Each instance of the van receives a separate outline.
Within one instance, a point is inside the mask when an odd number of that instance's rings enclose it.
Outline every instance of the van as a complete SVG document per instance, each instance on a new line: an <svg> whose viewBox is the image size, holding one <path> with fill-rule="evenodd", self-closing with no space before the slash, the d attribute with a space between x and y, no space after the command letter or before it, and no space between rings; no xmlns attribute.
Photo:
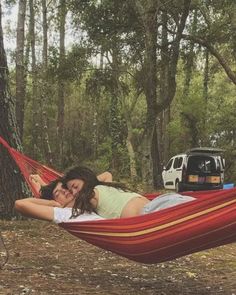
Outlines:
<svg viewBox="0 0 236 295"><path fill-rule="evenodd" d="M192 190L193 191L200 190L223 189L224 177L225 161L222 154L225 150L213 148L194 148L189 150L185 153L176 155L170 159L165 167L163 167L162 177L164 186L167 189L173 189L179 192Z"/></svg>

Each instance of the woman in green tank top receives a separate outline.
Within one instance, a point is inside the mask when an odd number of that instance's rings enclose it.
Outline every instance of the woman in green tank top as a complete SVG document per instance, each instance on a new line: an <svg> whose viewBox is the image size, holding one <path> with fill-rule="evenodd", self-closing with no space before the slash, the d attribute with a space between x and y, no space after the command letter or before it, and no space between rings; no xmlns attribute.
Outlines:
<svg viewBox="0 0 236 295"><path fill-rule="evenodd" d="M93 171L86 167L78 166L67 172L64 178L64 186L69 189L72 194L76 196L75 203L72 212L73 217L79 214L83 214L85 212L90 212L94 211L101 216L105 218L114 218L129 217L139 215L142 209L149 201L146 197L140 195L127 189L125 185L116 182L112 182L112 175L108 172L104 172L97 177Z"/></svg>
<svg viewBox="0 0 236 295"><path fill-rule="evenodd" d="M72 217L75 217L86 212L95 212L105 218L119 218L130 217L148 213L194 200L194 198L175 194L170 195L166 194L161 198L159 197L150 202L147 198L137 193L129 191L126 186L120 183L112 182L112 175L108 172L101 174L97 177L95 173L87 167L79 166L68 171L65 176L63 182L64 187L68 188L75 197L75 202L72 211Z"/></svg>

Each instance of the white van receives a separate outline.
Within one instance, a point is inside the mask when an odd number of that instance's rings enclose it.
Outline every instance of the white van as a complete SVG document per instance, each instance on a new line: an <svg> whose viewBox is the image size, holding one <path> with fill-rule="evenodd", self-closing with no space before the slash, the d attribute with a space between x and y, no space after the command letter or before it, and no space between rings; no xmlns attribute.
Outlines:
<svg viewBox="0 0 236 295"><path fill-rule="evenodd" d="M167 189L174 189L178 192L190 190L200 190L219 189L223 189L224 178L224 174L225 162L222 156L223 151L222 149L208 148L195 148L191 149L185 153L177 155L171 158L163 169L162 176L164 187Z"/></svg>

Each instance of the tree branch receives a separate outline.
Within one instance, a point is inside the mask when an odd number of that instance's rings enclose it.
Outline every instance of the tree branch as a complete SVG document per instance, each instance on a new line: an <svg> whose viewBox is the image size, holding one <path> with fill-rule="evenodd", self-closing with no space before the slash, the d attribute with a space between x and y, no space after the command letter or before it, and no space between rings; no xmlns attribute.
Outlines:
<svg viewBox="0 0 236 295"><path fill-rule="evenodd" d="M216 51L214 46L206 40L200 37L193 36L184 34L182 34L182 37L187 40L190 40L202 46L207 48L212 55L216 58L225 71L229 79L236 85L236 75L230 67L227 62L217 49Z"/></svg>

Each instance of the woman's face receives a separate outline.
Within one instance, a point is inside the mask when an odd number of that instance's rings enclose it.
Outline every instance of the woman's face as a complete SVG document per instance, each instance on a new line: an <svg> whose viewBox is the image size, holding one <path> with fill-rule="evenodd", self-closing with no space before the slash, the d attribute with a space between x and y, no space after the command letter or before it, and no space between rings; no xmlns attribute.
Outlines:
<svg viewBox="0 0 236 295"><path fill-rule="evenodd" d="M84 183L84 181L80 179L72 179L74 180L69 180L67 183L68 190L74 195L80 192L83 187Z"/></svg>

